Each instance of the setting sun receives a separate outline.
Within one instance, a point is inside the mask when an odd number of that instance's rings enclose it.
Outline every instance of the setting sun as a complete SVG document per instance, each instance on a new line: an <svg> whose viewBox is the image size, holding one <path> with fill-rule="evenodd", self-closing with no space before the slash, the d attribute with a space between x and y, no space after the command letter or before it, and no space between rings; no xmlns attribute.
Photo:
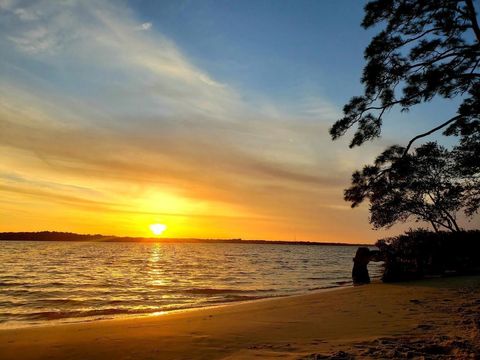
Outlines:
<svg viewBox="0 0 480 360"><path fill-rule="evenodd" d="M168 227L164 224L151 224L149 227L153 234L156 235L161 235L167 228Z"/></svg>

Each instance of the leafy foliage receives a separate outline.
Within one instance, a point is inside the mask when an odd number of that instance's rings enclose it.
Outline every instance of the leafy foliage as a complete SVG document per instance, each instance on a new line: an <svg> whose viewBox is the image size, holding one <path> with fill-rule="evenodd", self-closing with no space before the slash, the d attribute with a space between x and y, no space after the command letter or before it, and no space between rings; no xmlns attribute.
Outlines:
<svg viewBox="0 0 480 360"><path fill-rule="evenodd" d="M345 191L345 200L352 202L352 206L357 206L366 198L370 200L370 221L376 228L389 227L398 221L405 221L412 216L417 221L429 222L436 231L442 228L452 231L460 231L456 218L456 214L464 205L464 199L469 193L461 175L457 168L454 155L436 143L430 142L418 148L411 154L404 155L404 148L397 146L390 147L377 158L374 165L367 166L360 172L353 173L352 186Z"/></svg>
<svg viewBox="0 0 480 360"><path fill-rule="evenodd" d="M368 3L365 8L365 15L362 26L368 28L385 23L385 28L374 37L365 51L366 65L363 72L362 82L365 88L364 95L353 97L344 108L344 117L334 124L330 132L333 139L341 137L349 129L357 124L357 129L350 144L351 148L380 136L384 113L397 105L404 111L417 104L429 101L437 95L447 99L460 95L464 97L456 116L441 123L440 128L450 125L448 133L459 132L472 127L479 131L478 121L480 113L480 29L472 0L376 0Z"/></svg>
<svg viewBox="0 0 480 360"><path fill-rule="evenodd" d="M405 221L412 217L418 221L427 221L437 230L441 228L459 231L454 214L463 207L467 216L471 216L480 208L480 30L473 0L372 0L365 7L365 16L361 26L368 28L380 26L381 30L371 41L365 52L366 65L363 72L364 94L352 98L344 107L344 117L336 122L329 131L334 140L344 135L350 129L356 127L350 147L358 146L380 136L384 116L387 111L395 107L405 111L418 104L431 101L434 97L448 99L459 97L462 101L455 116L448 119L440 119L434 128L413 138L404 146L392 146L379 155L374 163L353 174L351 187L345 191L345 199L355 207L365 199L370 200L371 222L377 228L390 226L398 221ZM459 144L450 152L434 143L428 143L420 147L411 155L410 151L414 142L444 128L444 134L458 136Z"/></svg>
<svg viewBox="0 0 480 360"><path fill-rule="evenodd" d="M389 282L420 278L426 276L433 276L453 274L468 274L480 272L480 259L477 255L480 251L480 231L448 232L433 233L425 230L418 230L410 231L405 234L395 237L379 240L376 244L385 259L383 281Z"/></svg>

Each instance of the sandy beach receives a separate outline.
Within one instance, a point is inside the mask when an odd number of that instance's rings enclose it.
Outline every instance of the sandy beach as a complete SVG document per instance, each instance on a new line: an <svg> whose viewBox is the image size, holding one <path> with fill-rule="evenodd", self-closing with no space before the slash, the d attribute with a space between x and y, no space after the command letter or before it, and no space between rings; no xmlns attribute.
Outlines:
<svg viewBox="0 0 480 360"><path fill-rule="evenodd" d="M398 284L375 284L296 296L264 300L205 309L200 309L157 316L15 329L0 330L0 358L4 360L13 359L238 359L264 358L303 359L396 358L477 358L480 332L480 276L438 279Z"/></svg>

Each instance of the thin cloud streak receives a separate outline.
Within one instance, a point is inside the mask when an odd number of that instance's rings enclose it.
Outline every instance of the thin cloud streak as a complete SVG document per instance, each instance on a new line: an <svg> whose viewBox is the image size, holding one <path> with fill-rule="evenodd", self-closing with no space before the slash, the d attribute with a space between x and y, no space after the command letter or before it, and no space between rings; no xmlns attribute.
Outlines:
<svg viewBox="0 0 480 360"><path fill-rule="evenodd" d="M153 24L150 22L147 22L143 23L135 28L138 31L147 31L151 29Z"/></svg>

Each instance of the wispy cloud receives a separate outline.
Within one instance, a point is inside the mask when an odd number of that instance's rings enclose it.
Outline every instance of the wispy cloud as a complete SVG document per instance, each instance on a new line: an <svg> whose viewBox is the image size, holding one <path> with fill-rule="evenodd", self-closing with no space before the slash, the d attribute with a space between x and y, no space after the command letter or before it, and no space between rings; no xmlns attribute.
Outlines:
<svg viewBox="0 0 480 360"><path fill-rule="evenodd" d="M151 29L152 27L152 23L150 22L147 22L143 23L135 28L136 30L141 31L147 31Z"/></svg>

